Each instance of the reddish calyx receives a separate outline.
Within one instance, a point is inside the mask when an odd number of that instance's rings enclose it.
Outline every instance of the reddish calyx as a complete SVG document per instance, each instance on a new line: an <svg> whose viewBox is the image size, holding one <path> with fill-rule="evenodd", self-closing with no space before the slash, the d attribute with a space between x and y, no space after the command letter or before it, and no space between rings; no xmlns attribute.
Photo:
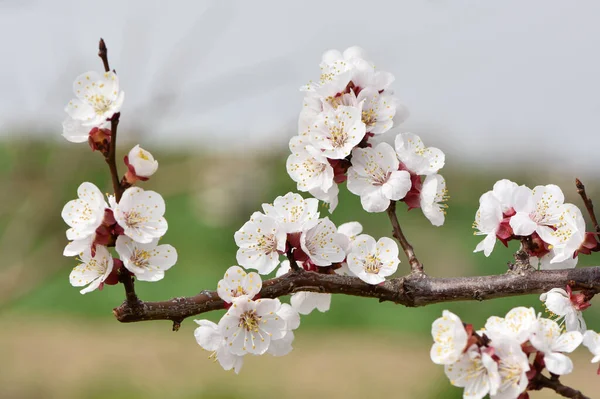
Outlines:
<svg viewBox="0 0 600 399"><path fill-rule="evenodd" d="M88 143L93 151L100 151L107 158L110 150L111 136L111 131L110 129L94 127L90 130L88 139Z"/></svg>

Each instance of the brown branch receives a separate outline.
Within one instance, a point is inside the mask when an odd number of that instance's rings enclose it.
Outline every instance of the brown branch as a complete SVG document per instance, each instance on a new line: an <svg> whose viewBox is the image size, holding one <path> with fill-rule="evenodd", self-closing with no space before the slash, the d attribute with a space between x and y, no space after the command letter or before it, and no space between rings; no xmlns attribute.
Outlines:
<svg viewBox="0 0 600 399"><path fill-rule="evenodd" d="M560 382L558 378L549 378L540 373L539 373L529 382L528 390L540 390L543 388L547 388L551 389L560 395L567 398L578 399L591 399L587 396L582 393L582 392L570 387L564 385Z"/></svg>
<svg viewBox="0 0 600 399"><path fill-rule="evenodd" d="M286 252L286 256L289 261L291 270L296 271L302 270L301 269L297 263L297 262L294 257L292 250L293 250L292 246L290 245L287 250Z"/></svg>
<svg viewBox="0 0 600 399"><path fill-rule="evenodd" d="M423 266L416 257L414 250L412 246L408 241L404 235L400 226L396 213L396 201L391 201L387 211L388 216L391 222L393 229L393 235L398 241L402 247L408 259L411 269L412 273L423 274Z"/></svg>
<svg viewBox="0 0 600 399"><path fill-rule="evenodd" d="M600 233L600 228L594 211L594 207L592 202L590 198L586 195L585 187L581 181L576 177L575 181L577 192L581 197L584 203L595 229L596 233ZM600 243L600 237L596 234L596 238Z"/></svg>
<svg viewBox="0 0 600 399"><path fill-rule="evenodd" d="M263 282L263 287L259 295L265 298L275 298L301 291L340 294L363 297L377 298L380 302L389 301L409 307L414 307L446 302L466 300L486 300L495 298L531 294L539 294L556 287L563 287L569 284L574 290L595 288L600 290L600 266L573 269L537 271L525 270L518 273L510 272L501 275L451 278L438 278L413 274L392 279L379 285L370 285L355 277L332 274L322 274L300 270ZM139 302L139 306L132 307L126 302L112 311L120 322L133 322L149 320L168 320L180 322L186 318L210 311L224 308L225 304L214 291L204 291L195 296L176 298L161 302Z"/></svg>
<svg viewBox="0 0 600 399"><path fill-rule="evenodd" d="M120 112L115 114L110 118L111 126L111 137L109 151L105 159L109 167L116 201L119 202L124 190L121 184L116 163L116 154L117 132L120 116ZM98 55L102 60L105 72L109 72L110 68L107 53L107 47L102 37L99 42L99 50Z"/></svg>
<svg viewBox="0 0 600 399"><path fill-rule="evenodd" d="M136 308L140 306L141 302L137 296L135 292L134 281L133 276L129 273L127 269L121 267L118 272L119 282L123 283L125 289L126 295L126 302L128 306L132 308Z"/></svg>

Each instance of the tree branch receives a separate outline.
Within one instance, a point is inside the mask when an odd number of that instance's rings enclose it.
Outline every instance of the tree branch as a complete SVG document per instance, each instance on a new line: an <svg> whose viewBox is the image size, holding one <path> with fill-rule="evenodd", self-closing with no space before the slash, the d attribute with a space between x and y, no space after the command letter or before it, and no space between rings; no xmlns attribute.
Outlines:
<svg viewBox="0 0 600 399"><path fill-rule="evenodd" d="M584 203L595 229L596 233L600 233L600 227L597 220L594 210L593 204L591 200L587 195L585 190L585 186L583 184L580 180L576 178L575 182L577 190L577 192L581 197ZM600 237L596 236L597 241L600 242Z"/></svg>
<svg viewBox="0 0 600 399"><path fill-rule="evenodd" d="M283 276L265 281L259 295L264 298L275 298L302 291L350 295L354 296L376 298L381 302L388 301L410 307L414 307L446 302L468 300L484 300L512 296L541 293L557 287L571 286L575 290L595 288L600 290L600 266L573 269L557 270L509 272L503 275L448 278L438 278L413 274L389 280L379 285L370 285L355 277L316 273L301 270L290 272ZM181 297L161 302L139 302L139 306L133 307L126 302L112 311L119 322L133 322L151 320L168 320L180 322L186 318L213 310L224 309L225 303L220 299L215 291L204 291L194 297Z"/></svg>
<svg viewBox="0 0 600 399"><path fill-rule="evenodd" d="M419 274L423 274L423 266L417 259L412 246L408 241L404 235L401 229L396 213L396 201L391 201L387 211L388 216L391 222L393 229L393 236L397 239L404 251L407 257L413 273Z"/></svg>
<svg viewBox="0 0 600 399"><path fill-rule="evenodd" d="M539 373L530 381L529 385L528 390L540 390L543 388L548 388L554 390L558 394L562 396L567 398L578 399L591 399L582 393L582 392L570 387L564 385L556 378L549 378L540 373Z"/></svg>

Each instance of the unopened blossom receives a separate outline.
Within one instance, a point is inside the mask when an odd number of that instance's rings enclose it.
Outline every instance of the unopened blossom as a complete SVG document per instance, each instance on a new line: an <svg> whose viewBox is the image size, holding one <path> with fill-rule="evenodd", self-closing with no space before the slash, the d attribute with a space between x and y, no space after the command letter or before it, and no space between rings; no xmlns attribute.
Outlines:
<svg viewBox="0 0 600 399"><path fill-rule="evenodd" d="M448 192L446 188L446 184L444 178L438 174L433 174L426 177L423 183L420 194L420 206L423 213L435 227L443 225L445 219L447 204L445 203L448 198Z"/></svg>
<svg viewBox="0 0 600 399"><path fill-rule="evenodd" d="M285 252L286 240L286 233L279 225L276 220L259 212L254 212L249 221L244 224L234 235L235 241L239 248L236 257L238 263L242 266L246 268L256 269L259 274L269 274L276 268L279 263L279 254Z"/></svg>
<svg viewBox="0 0 600 399"><path fill-rule="evenodd" d="M198 344L205 350L212 352L209 358L214 358L222 366L224 370L229 370L234 369L235 373L238 374L243 364L243 356L237 355L231 353L224 337L220 330L218 325L208 320L193 320L200 326L194 330L194 335Z"/></svg>
<svg viewBox="0 0 600 399"><path fill-rule="evenodd" d="M528 357L523 351L519 343L512 340L500 340L498 341L492 341L494 351L494 355L498 358L498 372L500 376L500 383L496 394L491 395L491 399L514 399L519 397L527 388L529 381L527 374L530 368Z"/></svg>
<svg viewBox="0 0 600 399"><path fill-rule="evenodd" d="M219 327L226 341L231 353L242 356L248 353L260 355L266 352L270 346L271 340L275 340L283 338L288 333L286 322L281 316L277 314L281 307L281 302L277 299L260 299L253 301L249 296L241 296L234 299L232 305L219 323Z"/></svg>
<svg viewBox="0 0 600 399"><path fill-rule="evenodd" d="M342 234L337 233L336 226L327 217L319 220L318 224L307 230L302 232L300 239L301 248L310 259L312 263L318 266L329 266L334 263L342 262L346 258L346 254L344 250L347 244L347 238Z"/></svg>
<svg viewBox="0 0 600 399"><path fill-rule="evenodd" d="M502 209L501 204L491 191L482 195L479 200L480 204L479 208L477 211L473 226L476 230L475 235L485 235L486 237L477 246L474 252L484 251L485 256L489 256L491 253L495 245L497 232L503 219Z"/></svg>
<svg viewBox="0 0 600 399"><path fill-rule="evenodd" d="M290 141L290 148L292 153L288 158L286 164L287 171L290 176L297 184L298 190L303 191L307 191L315 189L319 189L326 193L334 184L334 171L327 158L320 150L309 144L309 137L294 136Z"/></svg>
<svg viewBox="0 0 600 399"><path fill-rule="evenodd" d="M493 342L498 341L514 341L520 345L526 342L531 337L537 326L538 319L534 309L523 307L516 307L509 311L504 318L493 316L488 319L485 325L485 333Z"/></svg>
<svg viewBox="0 0 600 399"><path fill-rule="evenodd" d="M563 353L569 353L576 349L581 343L583 339L582 334L578 331L571 331L563 333L560 327L555 321L548 319L540 318L534 332L530 338L531 344L539 351L544 353L544 362L549 372L559 375L563 375L571 373L573 369L573 364L570 358Z"/></svg>
<svg viewBox="0 0 600 399"><path fill-rule="evenodd" d="M555 321L560 322L564 321L565 326L567 331L578 331L583 334L587 329L585 321L580 307L571 300L571 296L568 292L561 288L554 288L547 292L540 295L540 300L542 301L549 312L556 316Z"/></svg>
<svg viewBox="0 0 600 399"><path fill-rule="evenodd" d="M587 330L583 336L583 344L592 354L594 356L591 361L592 363L596 363L600 362L600 334L597 333L591 330ZM600 368L599 371L600 374Z"/></svg>
<svg viewBox="0 0 600 399"><path fill-rule="evenodd" d="M563 211L564 196L560 188L555 185L548 185L544 186L537 186L532 190L525 186L521 186L515 189L514 198L514 209L516 213L510 220L510 225L516 236L528 236L536 232L545 242L549 242L548 238L552 237L553 227L559 221Z"/></svg>
<svg viewBox="0 0 600 399"><path fill-rule="evenodd" d="M487 395L493 396L497 394L501 381L501 377L498 368L498 364L487 351L480 351L476 345L472 345L466 352L462 354L457 362L445 365L445 372L452 385L464 388L463 398L474 399L481 399Z"/></svg>
<svg viewBox="0 0 600 399"><path fill-rule="evenodd" d="M300 232L317 224L319 218L318 205L318 200L314 198L304 199L301 195L289 192L284 196L278 196L272 204L263 204L263 210L266 215L276 220L282 230L286 233L293 233Z"/></svg>
<svg viewBox="0 0 600 399"><path fill-rule="evenodd" d="M399 160L407 170L417 175L428 175L437 173L445 164L445 154L440 150L433 147L425 147L420 137L411 133L401 133L396 136L395 141L395 150Z"/></svg>
<svg viewBox="0 0 600 399"><path fill-rule="evenodd" d="M139 243L150 243L156 238L160 238L166 233L168 226L166 219L163 216L165 212L165 202L161 195L153 191L147 191L137 187L130 187L124 192L120 201L114 208L114 217L119 225L123 228L124 234Z"/></svg>
<svg viewBox="0 0 600 399"><path fill-rule="evenodd" d="M341 106L333 110L325 111L318 116L312 127L310 135L310 139L315 148L321 151L327 158L336 159L342 159L349 155L354 147L361 142L366 132L365 125L361 120L360 110L358 108L346 106Z"/></svg>
<svg viewBox="0 0 600 399"><path fill-rule="evenodd" d="M97 245L93 256L89 246L81 255L81 263L72 270L69 277L71 285L75 287L87 286L79 292L85 294L102 287L104 282L110 274L113 268L113 258L108 250L105 246Z"/></svg>
<svg viewBox="0 0 600 399"><path fill-rule="evenodd" d="M217 287L217 293L221 299L228 303L232 303L234 298L245 295L252 299L259 293L262 287L262 281L259 275L254 272L246 273L240 266L231 266L225 271L224 278L219 281Z"/></svg>
<svg viewBox="0 0 600 399"><path fill-rule="evenodd" d="M125 268L134 274L138 280L143 281L155 282L163 279L166 271L176 264L178 256L177 252L173 246L166 244L158 244L159 240L155 239L148 243L139 243L124 235L121 235L117 238L115 247Z"/></svg>
<svg viewBox="0 0 600 399"><path fill-rule="evenodd" d="M268 353L274 356L283 356L291 352L292 348L292 343L294 339L294 334L292 330L294 330L298 328L300 324L300 317L298 312L291 305L284 303L282 303L277 315L285 321L286 325L286 330L284 336L278 339L272 339L267 352Z"/></svg>
<svg viewBox="0 0 600 399"><path fill-rule="evenodd" d="M374 148L357 148L352 151L352 166L348 171L348 191L360 196L363 208L368 212L383 212L389 207L390 201L396 201L403 198L411 187L410 174L406 171L398 169L399 163L392 147L386 143L381 143Z"/></svg>
<svg viewBox="0 0 600 399"><path fill-rule="evenodd" d="M430 356L433 362L437 364L452 364L459 360L467 345L468 335L460 318L447 310L443 310L443 316L435 320L432 326L431 334L434 340L434 343L430 351Z"/></svg>
<svg viewBox="0 0 600 399"><path fill-rule="evenodd" d="M374 238L366 234L362 234L356 238L351 250L347 257L348 266L351 272L362 280L370 284L379 284L385 281L385 277L389 276L395 273L400 262L398 257L399 251L397 244L391 238L383 237L376 242Z"/></svg>
<svg viewBox="0 0 600 399"><path fill-rule="evenodd" d="M321 312L327 312L330 308L332 295L327 293L307 292L297 292L291 295L290 302L291 306L299 313L305 315L310 314L313 310L317 309ZM281 265L276 274L277 277L281 276L287 273L291 270L289 260L282 261Z"/></svg>
<svg viewBox="0 0 600 399"><path fill-rule="evenodd" d="M156 161L151 153L143 149L138 144L132 148L125 159L125 162L128 168L126 178L129 183L132 183L139 179L142 180L146 180L156 172L158 168L158 162Z"/></svg>
<svg viewBox="0 0 600 399"><path fill-rule="evenodd" d="M91 71L78 76L73 84L73 88L76 98L71 100L66 107L65 110L72 119L79 121L85 126L99 126L115 114L120 111L124 98L124 92L120 90L118 76L112 72L106 72L101 74Z"/></svg>
<svg viewBox="0 0 600 399"><path fill-rule="evenodd" d="M64 206L61 215L64 220L70 227L66 233L68 240L83 240L95 234L97 228L101 225L105 215L105 210L108 206L101 191L93 184L88 182L83 182L79 187L77 191L78 195L78 199L70 201Z"/></svg>

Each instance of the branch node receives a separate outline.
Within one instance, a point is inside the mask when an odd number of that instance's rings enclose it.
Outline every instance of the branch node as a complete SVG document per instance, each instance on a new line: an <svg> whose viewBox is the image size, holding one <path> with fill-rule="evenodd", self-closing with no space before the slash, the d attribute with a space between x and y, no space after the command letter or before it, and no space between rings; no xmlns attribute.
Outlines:
<svg viewBox="0 0 600 399"><path fill-rule="evenodd" d="M172 331L176 332L179 331L179 330L181 326L181 320L173 320L173 324Z"/></svg>

